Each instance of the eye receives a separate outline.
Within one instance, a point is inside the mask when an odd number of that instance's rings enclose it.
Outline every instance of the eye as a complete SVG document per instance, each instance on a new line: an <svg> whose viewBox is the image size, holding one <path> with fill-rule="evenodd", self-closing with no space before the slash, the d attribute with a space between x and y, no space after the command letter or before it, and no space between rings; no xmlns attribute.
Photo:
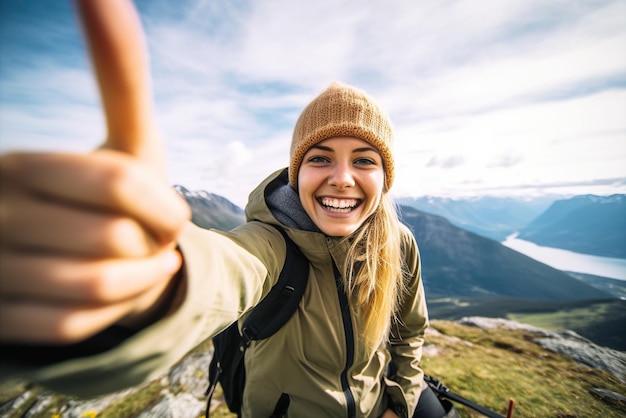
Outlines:
<svg viewBox="0 0 626 418"><path fill-rule="evenodd" d="M322 163L327 162L329 161L327 157L321 156L313 156L309 158L308 157L307 161L313 163Z"/></svg>
<svg viewBox="0 0 626 418"><path fill-rule="evenodd" d="M376 165L377 163L373 159L364 157L362 157L355 160L354 163L358 165Z"/></svg>

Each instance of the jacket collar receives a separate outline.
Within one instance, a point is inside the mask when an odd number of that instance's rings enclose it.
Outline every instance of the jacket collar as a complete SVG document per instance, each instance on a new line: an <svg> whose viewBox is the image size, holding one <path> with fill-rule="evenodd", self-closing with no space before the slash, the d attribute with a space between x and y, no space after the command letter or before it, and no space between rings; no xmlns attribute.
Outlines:
<svg viewBox="0 0 626 418"><path fill-rule="evenodd" d="M281 226L291 231L290 236L297 244L311 261L321 258L326 259L330 255L341 270L349 243L341 238L326 236L313 222L303 209L296 191L288 182L288 169L284 168L273 173L269 176L250 194L248 203L245 210L247 221L258 221Z"/></svg>

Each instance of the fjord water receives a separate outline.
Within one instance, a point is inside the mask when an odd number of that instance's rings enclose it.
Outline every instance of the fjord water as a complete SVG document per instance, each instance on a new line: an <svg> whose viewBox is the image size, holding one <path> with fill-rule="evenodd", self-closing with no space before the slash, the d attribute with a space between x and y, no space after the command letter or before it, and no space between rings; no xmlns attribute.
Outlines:
<svg viewBox="0 0 626 418"><path fill-rule="evenodd" d="M516 238L518 237L516 232L505 239L502 244L512 249L559 270L581 273L622 280L626 280L626 259L596 256L578 253L566 250L549 247L540 246L534 243Z"/></svg>

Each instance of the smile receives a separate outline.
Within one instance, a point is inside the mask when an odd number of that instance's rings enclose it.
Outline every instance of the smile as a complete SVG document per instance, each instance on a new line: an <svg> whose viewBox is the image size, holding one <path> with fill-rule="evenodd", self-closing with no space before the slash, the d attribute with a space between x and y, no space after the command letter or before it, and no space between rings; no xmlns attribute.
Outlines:
<svg viewBox="0 0 626 418"><path fill-rule="evenodd" d="M317 200L324 208L332 212L341 213L348 213L359 205L361 201L357 199L348 199L326 198L321 198Z"/></svg>

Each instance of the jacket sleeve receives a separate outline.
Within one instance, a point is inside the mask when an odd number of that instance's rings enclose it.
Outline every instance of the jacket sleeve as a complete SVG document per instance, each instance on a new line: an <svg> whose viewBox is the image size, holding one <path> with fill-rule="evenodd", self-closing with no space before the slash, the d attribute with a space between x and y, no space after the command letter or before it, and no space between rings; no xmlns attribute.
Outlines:
<svg viewBox="0 0 626 418"><path fill-rule="evenodd" d="M225 328L254 306L271 288L284 260L284 255L267 245L255 250L255 255L240 243L244 242L254 245L272 240L268 227L257 223L244 225L241 231L234 233L224 233L202 229L189 223L185 228L179 243L184 260L183 275L177 290L175 305L164 317L100 353L75 357L60 361L41 364L18 363L9 358L0 359L0 378L16 377L39 383L55 391L85 397L90 397L116 391L150 381L166 371L197 345Z"/></svg>
<svg viewBox="0 0 626 418"><path fill-rule="evenodd" d="M394 372L388 381L388 393L391 399L392 407L400 417L405 416L411 417L418 403L424 382L423 378L424 374L420 366L425 331L428 326L428 315L421 276L421 265L419 251L412 234L407 230L405 234L404 245L405 262L408 274L406 280L406 292L398 319L392 325L389 349L391 355ZM398 394L397 386L402 389L402 396Z"/></svg>

